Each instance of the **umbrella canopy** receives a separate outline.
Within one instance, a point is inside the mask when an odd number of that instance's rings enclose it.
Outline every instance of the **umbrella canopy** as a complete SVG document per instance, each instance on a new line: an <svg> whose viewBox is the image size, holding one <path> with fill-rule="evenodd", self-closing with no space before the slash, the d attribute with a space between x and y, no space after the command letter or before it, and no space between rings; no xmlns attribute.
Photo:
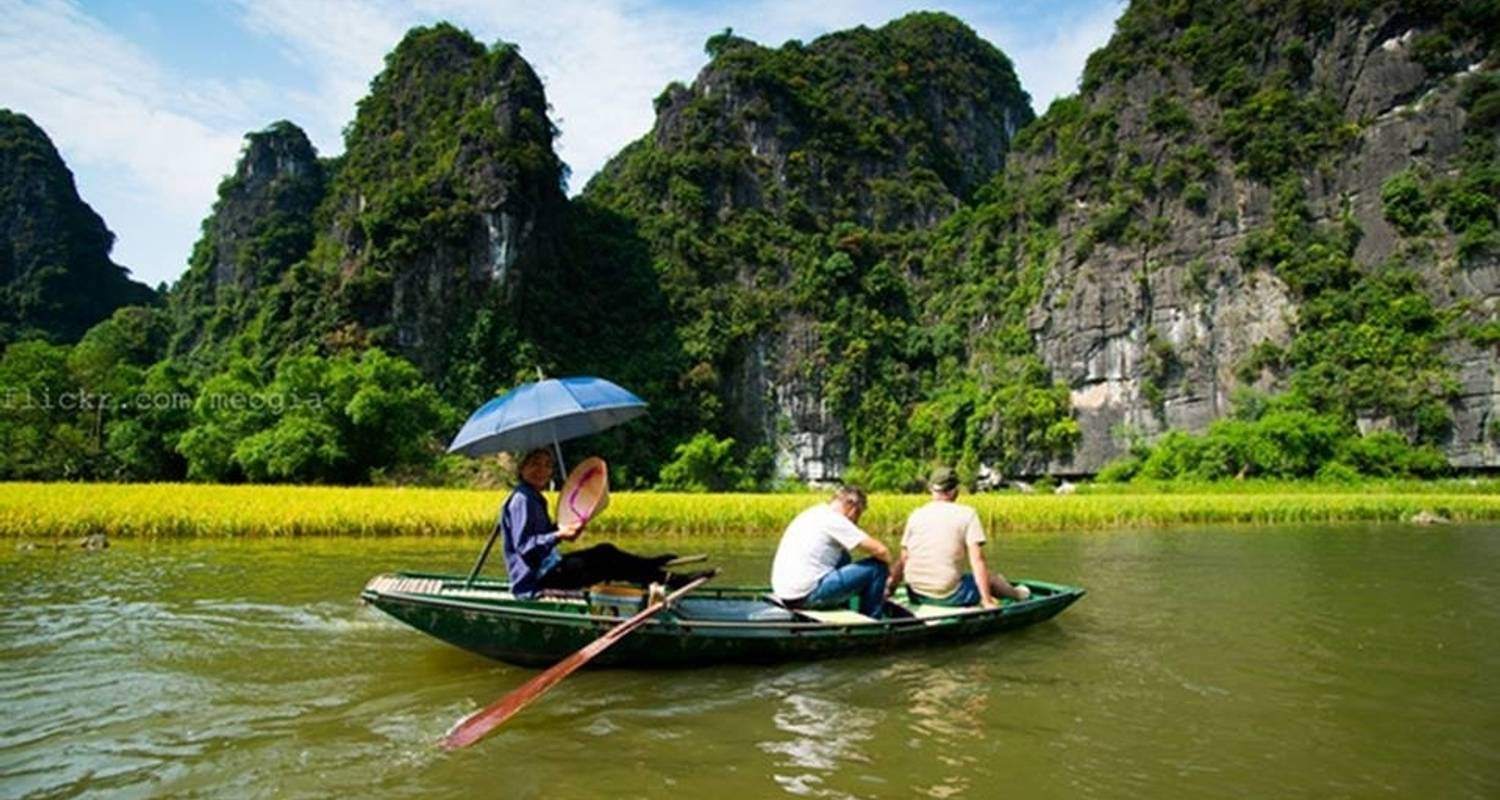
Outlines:
<svg viewBox="0 0 1500 800"><path fill-rule="evenodd" d="M485 404L472 414L449 445L448 452L479 456L508 450L522 452L604 430L645 413L647 403L634 394L607 380L594 377L569 377L524 384Z"/></svg>

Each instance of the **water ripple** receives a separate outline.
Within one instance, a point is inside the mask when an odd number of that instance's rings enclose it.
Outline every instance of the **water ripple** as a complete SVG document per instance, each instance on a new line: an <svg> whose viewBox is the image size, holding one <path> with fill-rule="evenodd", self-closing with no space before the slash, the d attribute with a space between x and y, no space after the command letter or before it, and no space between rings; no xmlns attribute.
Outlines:
<svg viewBox="0 0 1500 800"><path fill-rule="evenodd" d="M486 662L409 630L353 599L369 574L441 561L444 547L430 543L320 543L310 553L297 543L122 544L97 557L0 555L0 582L9 588L0 623L0 795L23 797L120 796L233 797L630 796L868 797L1375 796L1402 793L1461 798L1500 797L1500 741L1492 731L1500 690L1484 677L1500 666L1500 646L1489 633L1500 623L1500 530L1453 527L1414 538L1406 530L1132 532L1029 538L1013 572L1084 583L1091 596L1053 624L970 643L816 663L659 672L579 672L477 748L449 754L434 745L455 720L521 684L535 672ZM762 575L770 544L733 556L738 573ZM1442 576L1413 592L1408 574ZM456 569L473 556L465 542Z"/></svg>

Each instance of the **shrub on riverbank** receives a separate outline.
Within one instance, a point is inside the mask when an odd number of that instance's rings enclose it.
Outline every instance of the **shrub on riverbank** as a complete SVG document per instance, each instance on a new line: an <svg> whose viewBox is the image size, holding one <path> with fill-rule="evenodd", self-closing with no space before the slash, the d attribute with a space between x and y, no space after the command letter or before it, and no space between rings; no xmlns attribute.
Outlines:
<svg viewBox="0 0 1500 800"><path fill-rule="evenodd" d="M1295 392L1269 399L1249 393L1236 398L1236 416L1214 421L1202 435L1172 430L1152 444L1136 444L1129 456L1106 466L1098 475L1100 482L1110 483L1137 479L1210 481L1231 478L1313 479L1343 483L1371 478L1435 478L1451 470L1441 451L1431 444L1414 444L1397 432L1386 430L1360 435L1352 420L1338 414L1314 412Z"/></svg>

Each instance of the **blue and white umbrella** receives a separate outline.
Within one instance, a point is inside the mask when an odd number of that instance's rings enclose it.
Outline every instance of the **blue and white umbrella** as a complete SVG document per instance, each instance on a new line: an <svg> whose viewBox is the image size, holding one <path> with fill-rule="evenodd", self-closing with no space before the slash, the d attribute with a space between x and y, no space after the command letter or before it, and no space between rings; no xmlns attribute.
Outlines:
<svg viewBox="0 0 1500 800"><path fill-rule="evenodd" d="M524 384L485 404L472 414L450 444L448 451L475 457L505 451L524 452L604 430L644 414L647 404L642 399L610 381L594 377L567 377Z"/></svg>

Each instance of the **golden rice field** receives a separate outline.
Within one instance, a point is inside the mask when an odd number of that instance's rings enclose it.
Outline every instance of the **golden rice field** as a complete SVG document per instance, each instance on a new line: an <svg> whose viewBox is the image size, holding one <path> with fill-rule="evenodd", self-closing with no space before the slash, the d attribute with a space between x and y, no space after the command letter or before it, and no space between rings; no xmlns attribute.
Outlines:
<svg viewBox="0 0 1500 800"><path fill-rule="evenodd" d="M62 539L100 532L119 537L463 536L481 536L489 532L503 494L495 491L374 487L234 486L191 484L0 483L0 536L40 540ZM1454 521L1500 520L1500 494L1445 483L1375 491L1367 487L1347 489L1294 485L1249 487L1241 492L1187 487L1156 491L1096 489L1073 495L1009 494L966 495L961 499L978 507L989 530L1099 529L1187 524L1259 524L1355 521L1403 521L1424 510ZM609 509L591 525L590 532L618 535L776 535L797 512L827 497L821 494L692 494L612 492ZM906 514L926 499L915 495L874 495L861 526L886 537L898 533Z"/></svg>

